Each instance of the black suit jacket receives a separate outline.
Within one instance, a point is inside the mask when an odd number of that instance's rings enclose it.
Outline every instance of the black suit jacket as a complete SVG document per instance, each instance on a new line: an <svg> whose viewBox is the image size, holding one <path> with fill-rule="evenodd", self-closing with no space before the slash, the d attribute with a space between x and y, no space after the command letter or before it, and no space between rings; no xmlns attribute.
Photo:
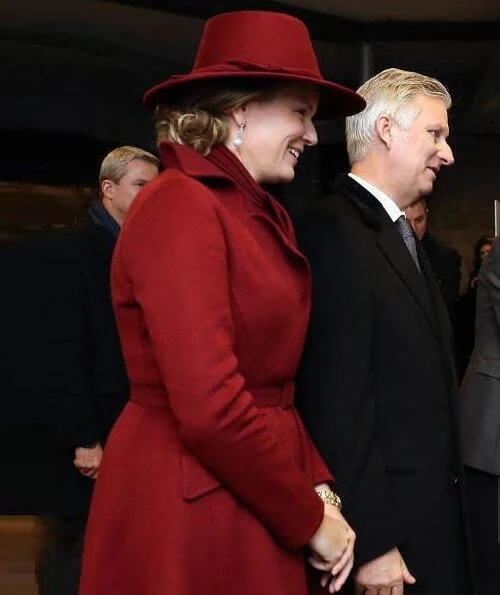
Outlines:
<svg viewBox="0 0 500 595"><path fill-rule="evenodd" d="M75 313L80 323L80 358L78 375L82 380L81 390L73 398L64 420L63 439L66 444L76 446L97 441L104 443L116 419L128 398L128 383L111 300L110 275L111 262L116 239L108 230L94 222L91 218L87 218L80 228L76 230L76 265L79 275L80 292L79 311Z"/></svg>
<svg viewBox="0 0 500 595"><path fill-rule="evenodd" d="M449 321L438 285L425 255L418 246L422 275L418 272L398 231L378 201L351 178L341 175L333 189L333 195L318 205L298 226L299 245L310 260L313 277L313 300L310 327L297 385L297 405L319 449L337 480L337 488L344 500L345 514L357 533L356 565L363 564L396 546L400 548L411 570L417 571L424 564L412 550L418 527L431 521L446 538L444 542L429 535L425 546L432 550L461 539L458 485L460 471L453 406L456 390ZM434 582L435 593L448 593Z"/></svg>
<svg viewBox="0 0 500 595"><path fill-rule="evenodd" d="M421 241L441 290L446 305L449 309L459 294L461 275L461 258L458 252L435 238L430 233L425 233Z"/></svg>

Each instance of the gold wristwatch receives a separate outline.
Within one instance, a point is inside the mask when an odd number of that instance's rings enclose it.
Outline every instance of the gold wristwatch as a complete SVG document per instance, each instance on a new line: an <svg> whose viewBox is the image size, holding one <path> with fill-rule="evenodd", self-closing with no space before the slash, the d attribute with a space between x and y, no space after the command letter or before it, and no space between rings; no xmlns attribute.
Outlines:
<svg viewBox="0 0 500 595"><path fill-rule="evenodd" d="M342 506L341 498L333 490L329 489L316 489L316 492L322 501L328 504L337 508L341 512Z"/></svg>

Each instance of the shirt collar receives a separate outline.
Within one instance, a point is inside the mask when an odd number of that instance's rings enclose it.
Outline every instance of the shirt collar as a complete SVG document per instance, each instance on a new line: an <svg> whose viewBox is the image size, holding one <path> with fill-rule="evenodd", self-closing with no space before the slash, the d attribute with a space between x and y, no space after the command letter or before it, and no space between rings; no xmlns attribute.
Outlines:
<svg viewBox="0 0 500 595"><path fill-rule="evenodd" d="M373 185L357 175L349 172L348 176L355 180L359 184L363 187L378 200L392 221L396 222L404 213L397 205L392 198Z"/></svg>
<svg viewBox="0 0 500 595"><path fill-rule="evenodd" d="M104 206L101 200L95 200L88 209L88 214L95 224L105 229L115 238L117 238L120 232L120 226L118 223L107 210Z"/></svg>

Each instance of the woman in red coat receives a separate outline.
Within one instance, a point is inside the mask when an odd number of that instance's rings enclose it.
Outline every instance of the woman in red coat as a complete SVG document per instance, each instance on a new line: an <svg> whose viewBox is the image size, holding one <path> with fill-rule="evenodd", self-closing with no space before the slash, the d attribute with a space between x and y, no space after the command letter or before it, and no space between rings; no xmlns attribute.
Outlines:
<svg viewBox="0 0 500 595"><path fill-rule="evenodd" d="M310 282L308 263L296 247L293 229L285 210L260 184L291 181L302 150L318 142L312 119L321 96L321 112L327 115L343 115L361 110L365 102L353 92L321 78L306 27L294 17L268 12L238 12L219 15L208 21L192 73L164 81L145 94L146 105L155 108L159 147L166 171L147 186L134 202L117 243L112 270L113 300L131 387L131 398L111 434L99 472L86 537L80 595L261 595L306 595L304 545L311 564L324 572L322 582L333 592L339 589L351 569L354 534L336 507L336 497L326 484L332 480L293 407L294 377L303 346L309 312ZM319 589L320 575L313 582Z"/></svg>

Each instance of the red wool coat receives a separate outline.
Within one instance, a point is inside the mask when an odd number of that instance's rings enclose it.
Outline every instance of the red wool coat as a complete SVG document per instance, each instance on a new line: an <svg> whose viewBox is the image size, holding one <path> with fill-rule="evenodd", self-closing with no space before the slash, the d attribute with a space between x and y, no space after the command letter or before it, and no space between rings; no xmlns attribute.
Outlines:
<svg viewBox="0 0 500 595"><path fill-rule="evenodd" d="M303 547L321 523L323 507L312 485L332 479L293 408L293 380L303 346L310 306L310 273L306 260L297 250L290 222L282 207L248 179L238 184L223 168L186 147L168 145L162 150L168 169L149 184L137 198L125 222L114 257L112 280L115 311L131 386L131 398L109 438L96 485L86 536L80 595L261 595L306 595ZM224 148L213 151L229 163L235 158Z"/></svg>

